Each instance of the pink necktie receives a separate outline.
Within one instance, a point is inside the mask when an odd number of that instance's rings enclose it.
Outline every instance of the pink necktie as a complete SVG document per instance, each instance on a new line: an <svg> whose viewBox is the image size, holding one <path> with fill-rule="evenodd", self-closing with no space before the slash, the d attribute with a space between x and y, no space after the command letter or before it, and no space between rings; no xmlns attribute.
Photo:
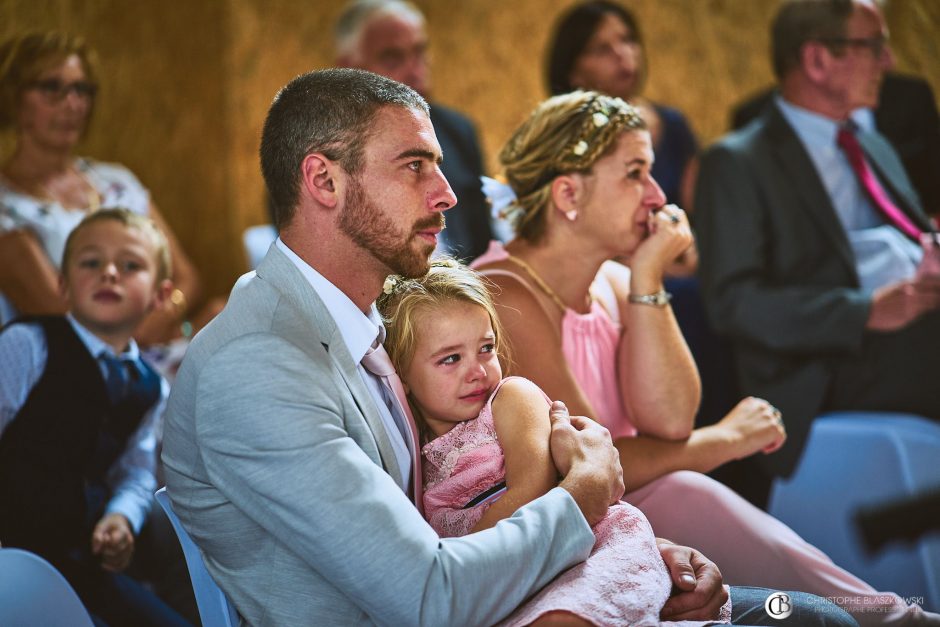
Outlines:
<svg viewBox="0 0 940 627"><path fill-rule="evenodd" d="M866 162L860 145L853 131L843 126L839 131L837 137L837 143L843 149L854 172L860 183L879 211L895 226L903 233L919 243L921 231L902 210L895 205L888 196L874 175Z"/></svg>
<svg viewBox="0 0 940 627"><path fill-rule="evenodd" d="M379 377L386 388L398 409L406 419L412 442L411 450L412 454L412 494L418 510L423 514L422 481L422 475L420 459L420 447L417 427L413 416L401 381L384 347L379 343L376 349L371 349L362 359L362 365L368 370Z"/></svg>

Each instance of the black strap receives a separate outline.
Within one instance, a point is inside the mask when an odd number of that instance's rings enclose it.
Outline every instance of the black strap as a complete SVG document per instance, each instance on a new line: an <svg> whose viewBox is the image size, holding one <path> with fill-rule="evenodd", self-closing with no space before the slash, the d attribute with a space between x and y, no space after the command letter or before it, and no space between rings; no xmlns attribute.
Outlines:
<svg viewBox="0 0 940 627"><path fill-rule="evenodd" d="M506 484L503 480L475 497L464 506L463 509L467 509L476 506L491 496L492 496L506 488Z"/></svg>

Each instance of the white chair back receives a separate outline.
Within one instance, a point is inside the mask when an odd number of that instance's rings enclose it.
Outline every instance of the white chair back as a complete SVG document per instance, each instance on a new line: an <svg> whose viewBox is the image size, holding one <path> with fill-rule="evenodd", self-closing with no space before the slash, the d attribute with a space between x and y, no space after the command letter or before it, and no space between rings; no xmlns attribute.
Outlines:
<svg viewBox="0 0 940 627"><path fill-rule="evenodd" d="M7 627L34 627L38 625L45 627L93 627L92 620L78 596L64 577L49 562L30 552L15 548L2 548L0 552L0 625Z"/></svg>
<svg viewBox="0 0 940 627"><path fill-rule="evenodd" d="M233 605L208 572L205 566L201 553L184 528L173 510L165 487L156 492L155 497L169 518L181 544L191 579L201 620L203 627L236 627L239 623L238 615Z"/></svg>

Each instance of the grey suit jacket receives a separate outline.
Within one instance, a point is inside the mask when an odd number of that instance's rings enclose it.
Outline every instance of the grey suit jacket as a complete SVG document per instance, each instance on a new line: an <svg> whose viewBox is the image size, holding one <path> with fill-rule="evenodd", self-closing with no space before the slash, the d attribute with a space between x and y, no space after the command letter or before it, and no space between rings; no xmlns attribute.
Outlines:
<svg viewBox="0 0 940 627"><path fill-rule="evenodd" d="M328 312L314 290L288 258L273 244L258 270L239 279L224 312L194 338L175 381L167 410L163 452L168 492L179 517L202 552L210 573L232 600L246 623L253 625L481 625L494 623L563 569L586 558L595 539L570 495L558 487L490 530L457 539L440 539L421 517L396 480L395 457L373 401Z"/></svg>
<svg viewBox="0 0 940 627"><path fill-rule="evenodd" d="M762 460L775 473L789 474L797 460L813 418L822 409L832 373L831 359L856 355L862 346L872 294L860 288L853 251L822 182L801 141L775 105L747 127L722 139L704 154L696 187L694 223L701 256L700 272L707 312L714 329L732 339L742 393L764 397L784 412L789 438L781 451ZM866 156L901 208L924 230L930 226L896 153L880 135L863 133L858 135Z"/></svg>

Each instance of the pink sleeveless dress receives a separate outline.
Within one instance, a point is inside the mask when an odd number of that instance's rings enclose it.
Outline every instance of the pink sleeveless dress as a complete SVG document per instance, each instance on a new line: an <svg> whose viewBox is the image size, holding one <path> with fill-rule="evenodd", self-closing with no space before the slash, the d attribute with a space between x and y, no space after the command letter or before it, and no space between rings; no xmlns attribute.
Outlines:
<svg viewBox="0 0 940 627"><path fill-rule="evenodd" d="M647 517L656 535L699 550L718 565L727 584L809 592L833 600L851 614L861 626L918 624L924 613L918 605L908 605L898 594L877 591L868 584L836 565L821 551L805 541L786 525L752 505L726 486L698 472L679 471L667 474L624 496L624 500L639 508ZM561 332L562 352L573 375L598 414L595 418L609 429L614 439L637 434L620 400L619 385L615 378L617 353L622 327L596 301L588 315L568 309L563 316ZM519 282L535 296L541 293L523 276L506 270L481 268L485 265L507 259L509 255L499 242L494 241L487 252L470 265L486 276L508 276Z"/></svg>
<svg viewBox="0 0 940 627"><path fill-rule="evenodd" d="M571 612L599 626L644 625L660 625L659 613L671 591L670 576L660 555L649 523L639 510L625 503L619 503L609 508L607 516L593 527L597 540L588 559L564 572L500 624L507 626L528 625L546 612L561 610ZM504 459L493 422L492 400L509 377L500 383L476 419L457 424L452 430L426 444L422 450L425 487L424 498L425 514L433 528L443 537L466 535L496 499L492 498L470 508L465 505L505 480ZM683 621L668 625L701 625L714 623ZM726 621L730 615L730 600L722 611Z"/></svg>

